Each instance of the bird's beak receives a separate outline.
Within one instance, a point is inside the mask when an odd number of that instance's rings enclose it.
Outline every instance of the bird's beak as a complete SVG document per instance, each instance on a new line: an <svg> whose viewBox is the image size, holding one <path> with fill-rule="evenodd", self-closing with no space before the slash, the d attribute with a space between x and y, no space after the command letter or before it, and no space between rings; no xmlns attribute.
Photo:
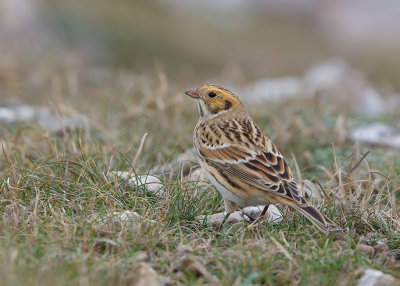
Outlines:
<svg viewBox="0 0 400 286"><path fill-rule="evenodd" d="M198 99L199 99L199 91L196 87L196 89L193 89L185 92L185 94L186 94L193 98Z"/></svg>

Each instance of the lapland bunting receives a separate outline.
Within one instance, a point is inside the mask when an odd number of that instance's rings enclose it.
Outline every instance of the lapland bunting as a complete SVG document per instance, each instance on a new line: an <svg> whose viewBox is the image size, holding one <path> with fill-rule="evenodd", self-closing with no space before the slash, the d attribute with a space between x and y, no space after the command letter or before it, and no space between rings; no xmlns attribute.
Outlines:
<svg viewBox="0 0 400 286"><path fill-rule="evenodd" d="M321 231L325 233L339 229L335 224L299 195L296 183L289 168L282 155L276 147L252 119L240 99L229 90L218 85L206 84L185 93L196 100L200 116L199 120L194 130L193 138L197 159L208 178L223 196L226 213L223 224L237 206L239 207L265 205L261 217L266 213L269 203L280 203L290 206L304 215Z"/></svg>

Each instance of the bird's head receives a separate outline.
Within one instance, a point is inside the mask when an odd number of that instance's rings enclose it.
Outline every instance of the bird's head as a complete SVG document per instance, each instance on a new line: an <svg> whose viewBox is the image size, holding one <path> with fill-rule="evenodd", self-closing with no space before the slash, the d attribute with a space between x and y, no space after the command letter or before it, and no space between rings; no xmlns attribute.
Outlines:
<svg viewBox="0 0 400 286"><path fill-rule="evenodd" d="M227 111L232 111L244 107L242 103L239 98L230 91L222 86L211 84L206 84L191 90L184 92L193 98L197 100L200 117L204 119L216 116Z"/></svg>

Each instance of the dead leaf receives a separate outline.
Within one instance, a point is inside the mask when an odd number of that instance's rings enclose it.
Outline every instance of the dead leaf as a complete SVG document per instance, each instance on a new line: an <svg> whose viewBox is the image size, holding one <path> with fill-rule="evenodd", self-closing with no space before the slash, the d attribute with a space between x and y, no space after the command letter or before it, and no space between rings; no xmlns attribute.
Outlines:
<svg viewBox="0 0 400 286"><path fill-rule="evenodd" d="M180 266L180 270L185 273L188 274L193 274L198 277L203 277L211 283L215 285L221 285L221 283L219 279L214 275L213 275L208 271L199 258L191 256L187 256L189 257L184 258Z"/></svg>

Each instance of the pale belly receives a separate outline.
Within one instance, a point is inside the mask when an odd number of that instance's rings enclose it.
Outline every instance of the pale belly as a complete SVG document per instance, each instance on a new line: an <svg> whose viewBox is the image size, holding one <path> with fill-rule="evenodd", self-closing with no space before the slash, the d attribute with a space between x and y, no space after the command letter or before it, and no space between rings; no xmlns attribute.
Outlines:
<svg viewBox="0 0 400 286"><path fill-rule="evenodd" d="M241 196L236 195L234 191L225 187L225 186L219 183L212 174L210 174L203 162L199 158L198 160L199 164L209 180L216 188L224 198L232 202L241 207L252 206L264 205L270 203L262 194L267 191L260 190L260 195L245 196L239 197ZM252 193L254 194L254 190Z"/></svg>

